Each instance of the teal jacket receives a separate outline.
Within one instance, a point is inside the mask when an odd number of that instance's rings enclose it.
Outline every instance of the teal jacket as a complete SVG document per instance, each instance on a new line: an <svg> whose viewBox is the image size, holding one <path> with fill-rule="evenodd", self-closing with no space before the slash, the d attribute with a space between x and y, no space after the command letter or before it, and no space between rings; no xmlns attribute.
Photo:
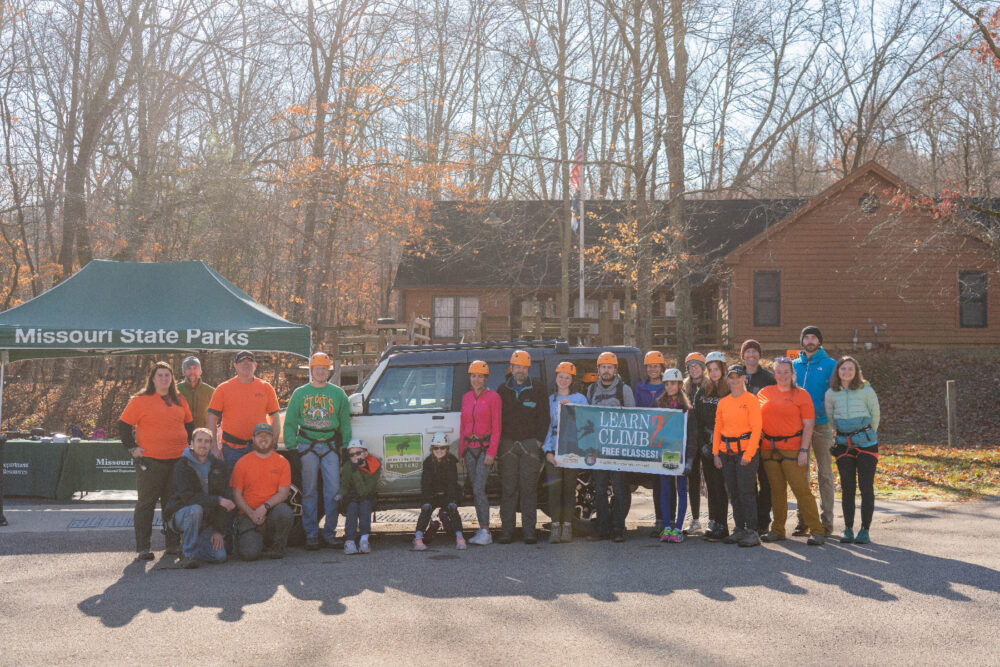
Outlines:
<svg viewBox="0 0 1000 667"><path fill-rule="evenodd" d="M838 444L846 444L847 438L838 433L852 433L866 427L871 428L851 437L852 443L858 446L870 446L878 443L876 433L880 420L880 406L875 392L869 383L865 382L861 388L855 390L843 389L836 391L829 389L825 395L825 411L838 432L836 439Z"/></svg>
<svg viewBox="0 0 1000 667"><path fill-rule="evenodd" d="M827 355L821 346L812 357L807 357L804 351L792 363L796 379L796 384L807 391L812 399L815 411L815 425L821 425L828 423L824 400L826 392L830 387L830 381L836 365L836 361Z"/></svg>

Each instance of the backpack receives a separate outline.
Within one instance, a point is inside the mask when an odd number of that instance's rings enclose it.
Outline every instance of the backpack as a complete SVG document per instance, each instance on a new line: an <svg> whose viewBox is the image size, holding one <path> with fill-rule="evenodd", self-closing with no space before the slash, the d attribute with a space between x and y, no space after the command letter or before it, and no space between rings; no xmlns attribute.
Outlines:
<svg viewBox="0 0 1000 667"><path fill-rule="evenodd" d="M615 395L618 401L620 407L624 407L624 383L619 379L615 389ZM593 404L593 399L600 384L599 380L592 383L588 389L587 398L589 404Z"/></svg>

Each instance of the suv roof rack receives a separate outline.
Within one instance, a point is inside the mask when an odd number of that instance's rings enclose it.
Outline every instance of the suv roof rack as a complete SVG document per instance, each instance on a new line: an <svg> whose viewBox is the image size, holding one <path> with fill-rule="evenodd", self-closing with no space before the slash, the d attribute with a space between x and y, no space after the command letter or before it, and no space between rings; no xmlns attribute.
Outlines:
<svg viewBox="0 0 1000 667"><path fill-rule="evenodd" d="M451 343L416 345L393 345L386 349L380 356L378 360L380 362L392 355L400 353L439 351L472 350L518 348L556 348L558 352L564 347L567 352L569 348L568 342L562 339L542 340L491 341L467 343Z"/></svg>

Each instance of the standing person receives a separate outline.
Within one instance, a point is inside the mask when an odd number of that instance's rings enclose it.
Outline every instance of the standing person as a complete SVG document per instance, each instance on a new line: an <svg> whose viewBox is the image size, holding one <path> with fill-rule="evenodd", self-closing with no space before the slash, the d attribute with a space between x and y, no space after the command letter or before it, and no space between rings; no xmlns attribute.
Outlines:
<svg viewBox="0 0 1000 667"><path fill-rule="evenodd" d="M702 472L702 457L697 453L692 459L691 473L688 480L689 504L691 512L691 522L683 532L689 535L697 535L702 533L703 529L700 519ZM685 367L687 374L682 387L693 408L696 393L703 381L705 369L705 356L699 352L692 352L685 358Z"/></svg>
<svg viewBox="0 0 1000 667"><path fill-rule="evenodd" d="M844 356L837 363L831 385L825 396L825 409L836 430L836 439L833 451L840 476L842 491L842 504L845 526L840 542L847 543L868 544L870 540L869 532L874 510L874 480L878 458L877 430L880 422L880 407L875 391L864 378L859 363L853 357ZM861 528L855 537L854 530L856 488L861 490Z"/></svg>
<svg viewBox="0 0 1000 667"><path fill-rule="evenodd" d="M706 355L706 371L701 385L695 394L694 409L698 430L698 442L700 463L707 489L709 519L705 539L711 542L721 541L729 535L728 522L728 496L726 491L725 480L721 470L714 466L713 442L718 404L721 399L729 394L729 388L724 376L727 365L725 356L722 352L714 351Z"/></svg>
<svg viewBox="0 0 1000 667"><path fill-rule="evenodd" d="M801 332L800 341L803 348L798 358L793 361L797 385L809 393L813 402L815 413L815 425L809 445L816 461L820 498L821 520L827 537L833 534L833 510L835 489L832 458L830 450L834 443L833 427L829 423L825 407L825 395L830 385L836 362L828 356L822 347L823 337L819 327L807 326ZM799 536L807 534L808 528L799 512L798 524L793 534Z"/></svg>
<svg viewBox="0 0 1000 667"><path fill-rule="evenodd" d="M474 545L485 546L493 543L489 528L489 502L486 491L486 485L489 473L499 449L502 407L499 395L485 386L489 373L489 368L485 361L476 360L470 363L468 370L471 389L463 395L460 420L459 456L463 460L472 490L479 529L469 542Z"/></svg>
<svg viewBox="0 0 1000 667"><path fill-rule="evenodd" d="M637 383L634 393L635 397L636 407L655 407L659 398L664 392L663 374L668 366L661 352L654 350L646 353L644 363L647 375L647 381ZM649 537L660 537L664 528L664 521L661 504L661 495L660 491L661 475L642 475L644 486L648 485L651 489L654 502L654 526Z"/></svg>
<svg viewBox="0 0 1000 667"><path fill-rule="evenodd" d="M345 534L344 551L345 555L362 554L370 554L370 543L371 521L381 469L381 465L377 458L369 454L367 449L359 439L353 439L348 446L347 459L342 468L341 490L345 506Z"/></svg>
<svg viewBox="0 0 1000 667"><path fill-rule="evenodd" d="M615 543L625 542L626 520L625 499L627 495L624 472L619 471L593 470L596 513L595 533L587 537L589 541L597 541L611 539ZM618 372L618 360L614 353L607 351L600 354L597 360L598 381L590 386L587 394L588 404L608 407L635 407L635 400L631 388L625 384ZM613 491L615 500L613 510L613 516L609 516L613 509L609 507L608 494L609 484Z"/></svg>
<svg viewBox="0 0 1000 667"><path fill-rule="evenodd" d="M174 467L187 447L189 437L194 428L192 415L185 399L177 393L172 368L165 362L158 360L150 371L144 390L132 396L119 420L119 437L135 461L136 471L137 500L134 512L134 530L138 560L152 560L151 543L152 524L157 500L163 512L172 493L172 475ZM166 554L180 554L180 536L172 530L166 530Z"/></svg>
<svg viewBox="0 0 1000 667"><path fill-rule="evenodd" d="M556 459L558 428L561 406L564 404L587 405L586 397L572 388L577 372L574 364L565 360L557 365L555 375L555 390L549 397L549 432L542 448L545 455L545 465L544 484L548 492L548 506L552 525L550 539L550 543L571 542L573 538L572 529L576 506L577 471L574 469L557 467Z"/></svg>
<svg viewBox="0 0 1000 667"><path fill-rule="evenodd" d="M239 458L233 470L230 483L234 504L238 510L236 550L240 558L247 561L256 560L263 554L272 559L284 558L287 539L294 517L293 510L285 501L289 495L291 484L291 469L288 461L274 450L274 433L270 424L263 422L254 427L252 434L252 454Z"/></svg>
<svg viewBox="0 0 1000 667"><path fill-rule="evenodd" d="M758 449L762 426L759 403L756 397L746 390L745 379L746 372L742 366L734 365L728 369L726 379L731 394L719 401L713 438L714 466L723 472L728 493L732 503L735 526L734 532L722 541L728 544L737 543L742 547L759 546L760 542L756 529L756 479L759 462Z"/></svg>
<svg viewBox="0 0 1000 667"><path fill-rule="evenodd" d="M189 356L182 361L182 370L185 380L177 384L178 392L184 397L188 404L193 416L195 428L202 428L206 426L207 410L214 392L214 387L202 381L202 367L199 359L194 356Z"/></svg>
<svg viewBox="0 0 1000 667"><path fill-rule="evenodd" d="M808 446L814 425L814 409L811 398L806 391L796 386L791 358L781 357L774 360L774 372L776 384L762 388L757 395L761 407L762 433L760 448L760 460L769 479L774 516L771 529L760 538L766 543L786 540L787 491L790 486L810 532L807 545L823 545L825 537L816 502L809 485L808 474Z"/></svg>
<svg viewBox="0 0 1000 667"><path fill-rule="evenodd" d="M344 443L351 440L350 411L348 397L341 387L329 382L333 364L329 356L323 352L315 352L309 360L310 383L296 388L289 401L284 422L284 440L286 448L296 448L301 462L302 486L302 523L306 538L305 549L317 550L322 542L331 547L335 547L338 518L338 496L340 477L340 453ZM320 535L318 521L318 484L321 475L323 486L323 507L326 518L322 535Z"/></svg>
<svg viewBox="0 0 1000 667"><path fill-rule="evenodd" d="M185 569L197 568L200 561L215 563L225 562L227 555L224 545L224 534L227 511L234 509L235 505L228 497L228 476L223 462L209 455L214 437L206 428L196 428L192 434L191 443L175 465L172 473L173 493L163 513L163 522L183 537L180 566Z"/></svg>
<svg viewBox="0 0 1000 667"><path fill-rule="evenodd" d="M430 453L423 462L421 476L421 489L422 503L412 547L417 551L426 550L425 533L431 524L432 513L436 508L443 524L447 524L445 533L449 535L454 534L457 549L462 550L466 549L466 543L462 531L462 524L458 509L460 494L457 479L458 460L450 451L450 446L442 436L440 441L432 439ZM427 532L427 541L430 542L431 533Z"/></svg>
<svg viewBox="0 0 1000 667"><path fill-rule="evenodd" d="M511 543L516 517L516 510L520 502L523 535L525 544L536 544L537 494L538 473L541 467L541 446L549 430L548 400L541 385L535 385L529 375L531 360L528 351L515 350L510 358L510 372L506 381L498 390L502 406L502 423L499 453L502 494L500 507L501 529L500 544Z"/></svg>
<svg viewBox="0 0 1000 667"><path fill-rule="evenodd" d="M237 353L234 362L235 376L219 385L214 392L208 408L206 426L214 435L221 421L223 427L221 441L217 441L212 451L215 456L225 461L231 472L237 461L251 450L247 448L252 442L255 425L270 421L275 433L281 429L278 402L274 388L267 382L255 377L257 365L253 353L245 350Z"/></svg>
<svg viewBox="0 0 1000 667"><path fill-rule="evenodd" d="M759 342L753 339L748 339L742 344L740 353L746 370L746 382L747 390L755 396L762 388L775 385L775 378L773 373L759 365L762 352ZM757 473L757 526L763 531L771 522L771 491L768 476L763 465L759 465Z"/></svg>
<svg viewBox="0 0 1000 667"><path fill-rule="evenodd" d="M677 543L684 541L684 534L682 530L683 521L687 508L687 485L694 459L698 458L697 447L697 426L690 401L682 389L683 377L679 369L670 369L664 372L665 390L656 403L658 407L685 411L687 423L684 457L685 463L682 476L664 475L660 476L660 487L661 505L666 511L664 518L664 527L659 540Z"/></svg>

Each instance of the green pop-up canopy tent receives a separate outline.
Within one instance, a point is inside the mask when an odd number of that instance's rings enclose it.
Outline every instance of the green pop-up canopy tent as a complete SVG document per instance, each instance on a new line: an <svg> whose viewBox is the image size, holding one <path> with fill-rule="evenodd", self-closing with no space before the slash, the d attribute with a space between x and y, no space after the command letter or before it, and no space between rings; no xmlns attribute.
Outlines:
<svg viewBox="0 0 1000 667"><path fill-rule="evenodd" d="M282 352L307 357L311 350L311 328L290 322L258 303L201 261L141 263L94 260L68 279L26 303L0 313L0 410L2 406L2 364L17 360L75 356L246 349L265 352Z"/></svg>

